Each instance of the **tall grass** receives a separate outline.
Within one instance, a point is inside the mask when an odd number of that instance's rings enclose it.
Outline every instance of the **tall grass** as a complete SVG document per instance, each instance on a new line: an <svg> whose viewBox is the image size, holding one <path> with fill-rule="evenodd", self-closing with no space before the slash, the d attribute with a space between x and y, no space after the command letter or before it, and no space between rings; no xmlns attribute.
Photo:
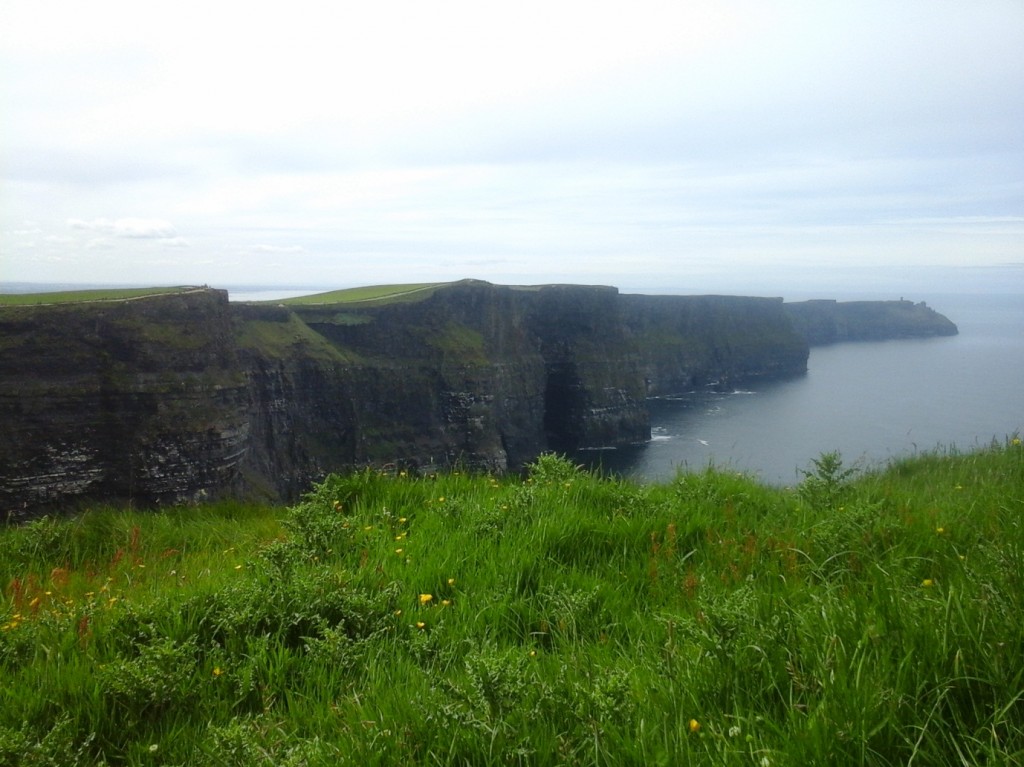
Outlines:
<svg viewBox="0 0 1024 767"><path fill-rule="evenodd" d="M541 456L525 479L451 474L425 479L371 472L329 478L288 511L222 506L145 515L103 509L66 521L46 520L0 534L0 764L668 764L779 765L1012 764L1024 758L1024 450L1017 439L970 454L930 454L895 464L886 471L852 477L835 454L816 460L798 489L772 489L744 476L710 470L651 487L597 477L553 456Z"/></svg>

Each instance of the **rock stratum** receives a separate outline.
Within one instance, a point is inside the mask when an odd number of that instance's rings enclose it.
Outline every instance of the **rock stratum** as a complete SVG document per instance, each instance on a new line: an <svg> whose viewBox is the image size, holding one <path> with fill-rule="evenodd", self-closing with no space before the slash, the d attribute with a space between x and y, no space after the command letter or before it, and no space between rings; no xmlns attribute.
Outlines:
<svg viewBox="0 0 1024 767"><path fill-rule="evenodd" d="M810 343L956 333L953 323L920 304L883 302L851 308L834 302L783 303L782 299L721 296L653 296L620 294L617 288L567 285L512 287L465 280L377 300L278 305L230 303L226 291L203 288L131 299L0 307L0 516L14 521L91 500L127 501L145 506L227 496L292 501L327 472L372 466L431 471L457 466L497 472L517 469L544 451L638 443L650 439L648 397L805 373Z"/></svg>

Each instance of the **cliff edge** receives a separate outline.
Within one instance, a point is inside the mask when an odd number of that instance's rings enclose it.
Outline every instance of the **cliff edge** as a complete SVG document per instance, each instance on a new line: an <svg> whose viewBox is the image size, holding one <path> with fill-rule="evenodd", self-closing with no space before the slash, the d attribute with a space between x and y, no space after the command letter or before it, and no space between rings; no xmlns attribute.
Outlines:
<svg viewBox="0 0 1024 767"><path fill-rule="evenodd" d="M569 285L513 287L469 280L420 288L382 299L352 300L335 297L276 304L231 304L224 290L194 289L130 299L0 307L0 518L18 520L84 500L120 500L147 505L229 496L292 501L327 472L383 465L425 472L457 466L497 472L517 469L541 452L641 442L650 438L647 397L806 372L808 342L912 334L913 324L893 324L888 306L877 321L868 306L852 312L828 301L786 306L780 299L715 296L625 296L613 287Z"/></svg>

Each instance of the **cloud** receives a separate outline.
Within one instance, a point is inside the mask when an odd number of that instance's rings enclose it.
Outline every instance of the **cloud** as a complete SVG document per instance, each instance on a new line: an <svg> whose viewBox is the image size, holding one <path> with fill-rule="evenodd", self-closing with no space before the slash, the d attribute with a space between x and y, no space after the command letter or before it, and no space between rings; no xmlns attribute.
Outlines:
<svg viewBox="0 0 1024 767"><path fill-rule="evenodd" d="M279 246L262 244L254 247L253 250L260 253L287 254L295 254L305 252L305 248L296 245L288 246Z"/></svg>
<svg viewBox="0 0 1024 767"><path fill-rule="evenodd" d="M103 218L99 218L89 221L73 218L67 221L68 226L75 229L98 232L117 237L139 239L177 239L178 235L173 225L167 221L159 219L121 218L113 220Z"/></svg>

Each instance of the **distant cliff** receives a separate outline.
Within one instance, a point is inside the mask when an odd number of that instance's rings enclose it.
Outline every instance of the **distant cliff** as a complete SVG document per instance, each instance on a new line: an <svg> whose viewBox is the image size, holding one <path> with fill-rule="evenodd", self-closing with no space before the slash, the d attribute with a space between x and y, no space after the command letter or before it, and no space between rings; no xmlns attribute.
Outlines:
<svg viewBox="0 0 1024 767"><path fill-rule="evenodd" d="M123 499L146 505L229 495L292 500L326 472L365 466L393 466L426 471L458 465L495 471L515 470L544 450L633 443L650 439L647 397L704 387L729 386L754 378L798 375L806 371L809 337L838 339L836 312L815 301L813 313L775 299L710 296L623 296L613 287L565 286L518 288L465 280L389 300L303 305L230 304L226 292L201 288L145 298L0 309L0 516L17 519L83 499Z"/></svg>
<svg viewBox="0 0 1024 767"><path fill-rule="evenodd" d="M915 303L901 299L897 301L867 301L839 302L832 300L816 300L784 304L796 330L813 346L845 341L868 341L918 337L949 336L958 334L958 327L947 318L930 308L923 302Z"/></svg>

